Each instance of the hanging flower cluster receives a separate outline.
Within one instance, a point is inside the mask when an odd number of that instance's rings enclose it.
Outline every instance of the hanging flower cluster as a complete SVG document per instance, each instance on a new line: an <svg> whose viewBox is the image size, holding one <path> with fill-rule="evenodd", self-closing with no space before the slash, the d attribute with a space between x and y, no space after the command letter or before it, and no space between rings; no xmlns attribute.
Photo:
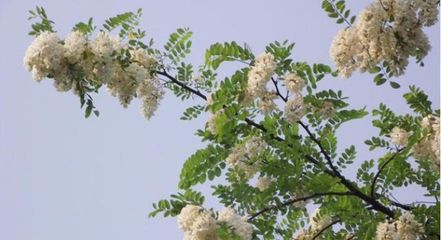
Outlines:
<svg viewBox="0 0 441 240"><path fill-rule="evenodd" d="M286 75L284 79L284 83L286 87L292 94L288 100L285 105L284 114L285 118L287 122L292 123L299 121L305 114L305 106L303 101L303 97L301 94L302 89L305 87L305 82L303 78L293 73L291 73Z"/></svg>
<svg viewBox="0 0 441 240"><path fill-rule="evenodd" d="M394 127L391 132L390 134L391 140L392 143L398 146L402 146L406 145L408 141L409 133L406 131L400 128L396 127Z"/></svg>
<svg viewBox="0 0 441 240"><path fill-rule="evenodd" d="M212 213L198 206L192 205L186 205L181 211L178 217L178 223L179 227L184 233L184 239L189 240L217 240L216 230L219 229L221 223L224 223L233 230L235 234L244 240L251 240L253 231L252 225L248 223L246 218L236 214L233 208L226 208L220 211L217 219L214 218Z"/></svg>
<svg viewBox="0 0 441 240"><path fill-rule="evenodd" d="M24 64L27 70L31 72L34 79L40 81L45 78L53 78L56 89L60 91L67 91L72 90L77 95L82 88L97 89L102 85L106 85L110 93L118 98L123 107L127 107L133 98L138 97L142 102L142 111L148 120L154 114L164 93L158 79L150 73L156 62L144 49L129 50L125 47L120 38L111 36L106 32L100 32L93 40L89 40L87 36L77 30L69 34L63 42L52 32L42 32L27 49L24 59ZM125 62L121 59L130 56Z"/></svg>
<svg viewBox="0 0 441 240"><path fill-rule="evenodd" d="M430 49L430 45L427 37L421 28L424 26L432 26L437 21L438 9L437 0L377 0L360 13L356 22L352 27L342 30L337 34L331 46L330 54L335 63L340 74L343 78L347 78L351 76L352 72L359 68L361 72L372 70L378 63L387 62L390 70L395 76L402 75L408 64L408 58L411 56L421 59L425 57Z"/></svg>
<svg viewBox="0 0 441 240"><path fill-rule="evenodd" d="M426 134L418 143L413 146L412 151L413 155L416 159L423 160L431 160L432 164L434 170L439 171L440 167L440 119L436 116L430 115L423 118L421 122L421 127L425 130Z"/></svg>
<svg viewBox="0 0 441 240"><path fill-rule="evenodd" d="M420 239L424 233L424 229L422 225L416 221L414 215L407 212L401 216L397 221L391 222L385 222L381 223L377 226L376 233L376 240L391 240L389 239L415 240Z"/></svg>
<svg viewBox="0 0 441 240"><path fill-rule="evenodd" d="M294 123L300 120L305 114L305 104L304 106L303 96L299 94L294 94L296 95L291 96L286 103L285 108L284 114L285 118L288 123Z"/></svg>
<svg viewBox="0 0 441 240"><path fill-rule="evenodd" d="M257 57L254 64L251 68L248 74L248 82L244 104L248 104L252 102L257 98L259 101L259 107L262 112L266 114L269 113L277 107L273 100L277 98L276 93L272 91L268 91L266 86L269 81L274 73L276 66L273 55L269 53L263 53Z"/></svg>
<svg viewBox="0 0 441 240"><path fill-rule="evenodd" d="M257 179L256 188L260 190L260 191L264 191L269 188L273 181L273 179L267 176L262 176L264 177L260 177Z"/></svg>
<svg viewBox="0 0 441 240"><path fill-rule="evenodd" d="M237 214L236 214L235 210L229 207L224 209L219 212L218 221L226 223L226 225L233 229L235 234L240 237L241 240L251 240L252 238L253 229L251 224L247 222L246 218Z"/></svg>
<svg viewBox="0 0 441 240"><path fill-rule="evenodd" d="M234 147L231 152L228 156L226 160L227 164L232 168L236 168L244 172L246 177L250 178L258 171L261 160L259 158L264 150L265 150L267 146L266 142L261 139L257 137L253 137Z"/></svg>

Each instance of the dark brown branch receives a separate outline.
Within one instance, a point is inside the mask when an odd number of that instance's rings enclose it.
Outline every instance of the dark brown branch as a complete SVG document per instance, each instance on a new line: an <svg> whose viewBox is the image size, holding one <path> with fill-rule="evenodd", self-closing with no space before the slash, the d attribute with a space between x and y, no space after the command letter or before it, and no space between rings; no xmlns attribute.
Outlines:
<svg viewBox="0 0 441 240"><path fill-rule="evenodd" d="M339 178L341 183L353 193L363 200L371 205L376 210L380 211L384 213L393 219L393 211L383 205L374 198L368 196L362 192L340 173L334 165L333 166L332 160L323 147L320 142L312 133L309 129L307 125L300 121L298 122L303 128L309 136L318 146L322 155L324 155L327 162L331 169L331 170L326 169L324 172L334 177Z"/></svg>
<svg viewBox="0 0 441 240"><path fill-rule="evenodd" d="M341 183L354 195L358 196L361 199L372 206L376 210L381 212L387 215L393 219L393 211L383 205L374 199L375 198L370 197L362 192L356 187L348 180L337 171L332 171L326 168L323 171L331 176L339 178ZM196 95L200 97L205 100L207 100L207 98L204 94L199 91L192 88L186 85L167 73L166 71L157 71L157 74L164 76L170 79L174 83ZM263 132L267 132L266 128L250 119L246 117L246 123L263 131ZM315 164L319 164L319 161L309 155L305 155L305 158L310 162ZM286 142L285 139L278 136L270 135L275 140L281 142ZM329 156L326 154L327 158L328 162L331 161ZM293 146L288 143L287 142L288 146ZM326 153L322 147L323 151L322 153Z"/></svg>
<svg viewBox="0 0 441 240"><path fill-rule="evenodd" d="M311 199L324 196L347 196L354 195L353 193L349 192L328 192L324 193L317 193L304 197L297 198L289 200L285 202L278 206L271 206L263 209L251 215L248 219L249 223L251 221L260 215L266 212L288 206L297 202L305 201Z"/></svg>
<svg viewBox="0 0 441 240"><path fill-rule="evenodd" d="M330 156L326 152L319 140L314 136L307 125L300 121L297 121L297 123L301 125L304 130L306 131L309 136L318 146L320 150L320 151L324 156L328 164L337 177L341 178L343 177L335 167L332 162L332 160Z"/></svg>
<svg viewBox="0 0 441 240"><path fill-rule="evenodd" d="M379 169L379 170L374 177L372 183L371 187L370 196L374 198L375 196L375 186L378 179L381 173L388 164L405 148L401 148L403 149L399 149L386 161L385 161Z"/></svg>
<svg viewBox="0 0 441 240"><path fill-rule="evenodd" d="M175 78L170 75L165 71L156 71L157 74L160 75L164 76L171 80L174 83L178 85L184 89L200 97L205 100L207 100L207 98L204 94L199 91L194 89L179 81Z"/></svg>
<svg viewBox="0 0 441 240"><path fill-rule="evenodd" d="M312 240L314 240L320 236L323 232L330 228L334 225L342 221L339 219L333 221L332 222L322 229L316 234L313 236Z"/></svg>
<svg viewBox="0 0 441 240"><path fill-rule="evenodd" d="M271 78L271 80L273 83L275 87L277 95L285 102L289 101L288 100L286 96L285 98L281 93L278 86L278 82L273 78Z"/></svg>

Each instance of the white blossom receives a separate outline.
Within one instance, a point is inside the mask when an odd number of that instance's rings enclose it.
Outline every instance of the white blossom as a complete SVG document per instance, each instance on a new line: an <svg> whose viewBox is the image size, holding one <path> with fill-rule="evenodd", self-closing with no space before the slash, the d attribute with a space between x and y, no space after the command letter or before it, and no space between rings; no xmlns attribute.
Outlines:
<svg viewBox="0 0 441 240"><path fill-rule="evenodd" d="M406 0L377 0L362 11L359 15L355 24L350 28L340 31L335 37L330 50L330 54L333 59L340 74L344 78L350 77L353 71L359 68L361 72L373 70L377 64L382 64L383 61L388 63L390 71L396 76L402 75L408 64L410 56L425 57L431 48L426 34L423 32L422 27L433 25L437 20L438 11L436 1L432 0L416 0L412 1Z"/></svg>
<svg viewBox="0 0 441 240"><path fill-rule="evenodd" d="M349 78L354 70L358 67L358 63L354 57L360 52L361 47L357 33L352 27L348 29L344 29L339 31L335 37L332 43L330 50L330 54L335 63L340 75L344 78Z"/></svg>
<svg viewBox="0 0 441 240"><path fill-rule="evenodd" d="M132 56L133 60L145 68L145 69L150 70L152 66L156 63L156 59L149 55L145 49L139 48L134 50L133 50L130 52Z"/></svg>
<svg viewBox="0 0 441 240"><path fill-rule="evenodd" d="M391 132L390 134L391 140L392 143L399 146L403 146L406 145L408 140L409 134L408 132L400 128L396 127L394 127Z"/></svg>
<svg viewBox="0 0 441 240"><path fill-rule="evenodd" d="M82 33L78 31L73 31L65 38L64 42L65 56L69 61L71 63L76 63L80 61L83 57L84 52L87 48L88 41L86 36Z"/></svg>
<svg viewBox="0 0 441 240"><path fill-rule="evenodd" d="M186 205L181 211L177 218L178 222L179 228L184 231L184 235L186 240L206 240L217 239L216 234L216 230L218 226L216 221L211 214L211 213L205 210L201 207L193 205Z"/></svg>
<svg viewBox="0 0 441 240"><path fill-rule="evenodd" d="M255 96L259 96L266 92L266 85L270 79L274 72L276 65L274 61L274 56L269 53L263 53L256 58L254 66L250 70L248 74L248 91L251 95Z"/></svg>
<svg viewBox="0 0 441 240"><path fill-rule="evenodd" d="M288 74L287 74L284 79L284 83L287 89L291 92L295 94L298 94L305 86L305 80L301 77L296 74L292 73Z"/></svg>
<svg viewBox="0 0 441 240"><path fill-rule="evenodd" d="M263 114L269 114L278 108L274 101L277 97L277 95L275 92L271 91L267 91L261 95L258 106L260 110Z"/></svg>
<svg viewBox="0 0 441 240"><path fill-rule="evenodd" d="M159 82L152 70L155 66L156 60L149 55L146 50L142 49L130 50L131 59L128 65L123 68L117 57L123 50L128 51L122 43L120 38L112 36L105 32L100 32L95 39L89 41L85 35L78 31L72 31L66 38L63 45L56 34L51 32L42 32L33 42L27 50L24 59L24 64L27 70L32 72L34 80L39 81L46 77L54 78L54 87L60 91L67 91L72 89L76 95L79 91L77 81L85 81L85 84L93 86L100 84L105 85L112 95L118 97L121 104L125 107L136 97L140 98L142 102L142 112L148 120L155 112L164 94Z"/></svg>
<svg viewBox="0 0 441 240"><path fill-rule="evenodd" d="M423 224L421 224L415 220L415 216L412 214L408 212L407 212L400 216L398 221L397 222L397 228L398 234L402 240L415 240L420 238L424 233L424 229L422 225Z"/></svg>
<svg viewBox="0 0 441 240"><path fill-rule="evenodd" d="M269 188L273 181L273 179L267 176L262 176L264 177L260 177L257 179L256 188L257 188L261 191L264 191Z"/></svg>
<svg viewBox="0 0 441 240"><path fill-rule="evenodd" d="M440 165L440 122L439 117L434 116L430 115L423 118L421 122L421 127L425 130L426 134L418 143L413 146L412 151L413 156L417 159L422 160L430 160L432 164L434 170L439 171Z"/></svg>
<svg viewBox="0 0 441 240"><path fill-rule="evenodd" d="M303 97L300 95L296 95L290 98L289 98L287 102L286 102L284 114L286 121L290 123L294 123L300 120L305 114L305 107L303 101Z"/></svg>
<svg viewBox="0 0 441 240"><path fill-rule="evenodd" d="M225 222L228 226L233 228L234 229L234 233L239 236L241 240L251 240L252 238L253 228L251 224L247 222L246 218L237 214L236 213L232 208L229 207L224 209L219 212L218 221L221 222Z"/></svg>
<svg viewBox="0 0 441 240"><path fill-rule="evenodd" d="M408 212L407 212L400 216L398 220L391 222L386 221L378 225L376 231L376 240L416 240L423 236L424 232L424 228L420 223L416 221L414 215Z"/></svg>
<svg viewBox="0 0 441 240"><path fill-rule="evenodd" d="M25 54L24 61L25 68L32 73L32 76L34 80L40 81L49 75L53 75L59 66L62 65L62 61L64 57L64 51L63 47L59 42L59 40L56 34L51 32L42 32L32 43L28 48Z"/></svg>
<svg viewBox="0 0 441 240"><path fill-rule="evenodd" d="M226 161L228 165L234 168L237 168L244 172L247 178L251 177L258 171L261 160L259 158L260 154L264 151L267 145L263 140L257 137L252 137L244 142L235 146L227 157Z"/></svg>
<svg viewBox="0 0 441 240"><path fill-rule="evenodd" d="M396 226L394 223L390 223L386 221L386 222L381 223L377 226L376 231L376 240L400 240L397 230Z"/></svg>
<svg viewBox="0 0 441 240"><path fill-rule="evenodd" d="M206 126L207 126L208 131L215 135L218 131L217 127L218 125L217 123L219 118L224 114L224 109L221 109L217 111L216 112L211 114Z"/></svg>
<svg viewBox="0 0 441 240"><path fill-rule="evenodd" d="M106 32L100 32L96 37L95 39L90 42L90 46L91 50L95 55L100 57L105 61L112 59L112 55L117 52L119 52L122 48L122 43L120 38L118 37L111 36Z"/></svg>
<svg viewBox="0 0 441 240"><path fill-rule="evenodd" d="M153 116L159 105L160 100L162 99L164 95L164 90L160 87L159 82L160 81L156 78L151 79L144 79L139 85L137 91L137 95L142 101L142 106L141 111L147 119L149 119Z"/></svg>

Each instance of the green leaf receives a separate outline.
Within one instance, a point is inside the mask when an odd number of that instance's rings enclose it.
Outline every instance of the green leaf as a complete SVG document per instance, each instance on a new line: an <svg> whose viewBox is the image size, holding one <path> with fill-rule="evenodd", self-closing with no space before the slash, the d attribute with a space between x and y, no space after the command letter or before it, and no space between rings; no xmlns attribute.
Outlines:
<svg viewBox="0 0 441 240"><path fill-rule="evenodd" d="M199 150L187 159L182 168L180 175L180 180L178 185L180 189L187 189L196 184L205 182L208 176L208 172L216 168L220 162L226 158L227 153L222 147L212 145L208 145L205 149L201 149ZM219 175L221 175L215 172L220 170L217 170L216 169L212 177Z"/></svg>
<svg viewBox="0 0 441 240"><path fill-rule="evenodd" d="M245 47L239 46L235 41L228 43L229 42L221 43L216 43L212 45L206 50L205 57L205 65L209 68L216 70L223 62L230 61L237 61L241 62L246 61L250 61L255 58L252 53Z"/></svg>
<svg viewBox="0 0 441 240"><path fill-rule="evenodd" d="M428 97L424 92L424 91L419 88L415 86L409 86L410 92L404 94L403 96L406 100L406 101L410 108L414 110L414 111L423 115L424 116L431 114L433 113L431 105L432 103L429 99L428 101Z"/></svg>

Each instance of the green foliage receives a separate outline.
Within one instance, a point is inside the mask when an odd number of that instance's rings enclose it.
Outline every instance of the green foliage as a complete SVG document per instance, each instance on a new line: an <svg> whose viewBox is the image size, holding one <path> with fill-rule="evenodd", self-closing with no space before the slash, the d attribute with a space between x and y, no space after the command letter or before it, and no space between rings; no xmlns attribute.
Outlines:
<svg viewBox="0 0 441 240"><path fill-rule="evenodd" d="M87 23L81 22L77 23L73 28L72 30L75 31L79 31L83 33L84 34L90 34L95 31L96 27L96 26L93 25L93 18L89 18L88 22Z"/></svg>
<svg viewBox="0 0 441 240"><path fill-rule="evenodd" d="M225 224L227 223L223 223L219 224L219 228L216 231L217 237L222 240L241 240L241 238L234 232L234 228L233 228L229 226Z"/></svg>
<svg viewBox="0 0 441 240"><path fill-rule="evenodd" d="M141 8L136 11L136 13L132 12L127 12L120 14L117 15L106 20L103 26L109 32L117 28L120 28L119 37L124 38L133 32L135 28L139 25L139 20L142 15L142 10Z"/></svg>
<svg viewBox="0 0 441 240"><path fill-rule="evenodd" d="M321 233L319 239L342 239L352 235L358 239L374 239L376 226L386 218L397 218L401 209L388 198L394 190L416 184L426 190L425 197L435 197L436 203L432 206L425 204L411 204L412 211L420 223L424 223L428 239L439 235L439 204L438 197L440 193L439 172L433 170L433 163L428 159L412 159L412 147L430 134L420 126L421 118L430 114L439 116L439 110L433 109L428 97L420 88L410 85L410 92L404 94L404 98L412 110L412 114L398 115L383 103L370 114L375 118L371 124L379 129L379 133L364 142L371 150L383 150L382 157L363 161L357 158L356 146L352 145L341 151L337 149L339 127L344 123L365 117L368 113L365 108L351 108L350 103L341 90L322 90L318 85L327 75L336 76L337 72L327 65L293 61L292 52L295 43L274 41L265 47L265 52L273 54L277 66L273 78L279 88L285 90L282 80L287 73L295 73L307 82L304 97L306 115L300 122L291 124L286 121L282 108L290 94L282 95L276 102L280 108L268 114L261 114L256 103L244 104L250 66L254 65L255 56L246 44L242 46L234 42L212 44L205 52L205 64L197 68L183 60L190 54L192 32L186 28L180 28L171 34L163 50L153 49L153 40L144 44L145 31L138 28L142 11L128 12L109 18L103 26L108 32L120 28L119 34L128 44L128 48L114 54L124 69L132 63L131 50L142 49L158 60L149 71L159 77L166 87L182 100L192 97L211 98L210 105L194 103L183 112L182 120L192 120L205 112L218 116L210 121L215 127L198 130L197 134L208 145L190 156L184 163L180 174L178 187L183 191L155 203L149 216L177 216L187 204L202 206L205 198L201 193L191 190L197 185L222 177L221 182L213 186L212 195L218 198L221 204L232 207L241 215L254 216L248 220L254 226L253 239L290 239L299 229L307 228L307 209L291 202L297 198L322 193L346 193L342 195L322 195L310 199L311 203L320 206L320 213L342 223ZM260 137L268 144L263 151L244 160L244 164L257 164L258 172L251 179L238 167L227 167L225 160L234 147L239 147L252 137ZM92 94L97 92L102 85L79 75L74 84L87 118L92 114L100 115L93 103ZM321 7L339 23L354 24L355 18L346 7L344 0L324 0ZM374 75L374 84L381 85L388 82L392 88L400 88L399 83L389 80L393 75L387 61L367 70ZM43 8L37 7L35 11L30 11L32 20L38 18L41 22L32 24L33 31L29 34L36 36L44 31L53 31L53 22L48 19ZM389 135L394 126L406 130L409 134L407 146L392 147L389 141ZM219 81L216 71L225 62L238 62L246 65ZM217 234L218 239L240 239L226 223L219 223ZM89 35L96 29L90 17L87 23L81 22L75 25L73 29ZM361 164L354 180L345 177L341 171L354 163ZM259 189L254 182L257 177L267 177L272 180L267 189ZM378 203L392 213L378 208ZM329 106L330 112L320 111Z"/></svg>
<svg viewBox="0 0 441 240"><path fill-rule="evenodd" d="M428 96L424 93L424 91L419 88L415 86L409 86L410 92L407 93L402 96L406 99L407 103L411 109L417 113L419 113L423 116L425 116L433 113L431 106L432 102L428 100Z"/></svg>
<svg viewBox="0 0 441 240"><path fill-rule="evenodd" d="M325 75L329 74L333 74L334 75L330 67L324 64L313 64L313 65L312 69L311 66L305 62L296 62L291 65L291 71L294 72L301 77L308 83L307 88L308 93L312 95L312 89L316 89L317 87L317 83L325 77Z"/></svg>
<svg viewBox="0 0 441 240"><path fill-rule="evenodd" d="M190 39L192 35L192 32L187 28L178 28L176 31L169 36L169 39L163 48L167 51L166 56L172 63L174 65L176 65L190 53L190 50L192 43Z"/></svg>
<svg viewBox="0 0 441 240"><path fill-rule="evenodd" d="M205 201L205 197L199 192L191 190L187 190L183 193L179 193L170 195L170 200L165 199L159 200L158 203L153 203L153 211L149 213L149 217L155 217L157 214L162 213L164 217L172 217L176 216L181 212L182 208L188 204L197 205L201 206Z"/></svg>
<svg viewBox="0 0 441 240"><path fill-rule="evenodd" d="M234 61L243 62L247 64L251 63L245 61L250 61L254 59L254 56L245 44L243 48L234 41L229 43L228 42L222 43L216 43L212 45L206 50L205 57L205 63L206 67L215 70L224 62L229 61Z"/></svg>
<svg viewBox="0 0 441 240"><path fill-rule="evenodd" d="M28 33L30 36L37 36L41 33L46 31L49 32L54 32L54 31L53 27L54 23L52 20L48 19L45 9L42 7L37 6L35 10L29 10L30 17L29 15L28 20L38 19L41 21L31 24L32 29L33 30Z"/></svg>
<svg viewBox="0 0 441 240"><path fill-rule="evenodd" d="M187 159L183 166L181 171L180 178L178 186L182 189L187 189L195 185L204 183L207 179L212 180L216 177L219 177L225 167L225 163L221 161L226 158L227 154L226 150L219 146L212 145L208 145L205 149L201 149Z"/></svg>
<svg viewBox="0 0 441 240"><path fill-rule="evenodd" d="M351 16L350 11L349 9L346 9L346 4L344 0L337 0L339 1L331 0L323 0L322 3L322 9L326 11L326 12L330 18L334 18L336 19L336 23L339 24L345 23L350 26L355 22L355 16Z"/></svg>
<svg viewBox="0 0 441 240"><path fill-rule="evenodd" d="M379 116L379 119L374 119L372 122L373 126L374 126L380 129L380 136L385 134L389 134L393 127L395 127L399 121L399 119L392 110L387 107L384 103L380 103L380 105L378 109L374 109L372 112L372 116Z"/></svg>
<svg viewBox="0 0 441 240"><path fill-rule="evenodd" d="M369 140L367 140L366 139L365 144L369 146L369 150L371 151L377 148L390 148L389 143L388 141L382 138L378 137L373 137Z"/></svg>
<svg viewBox="0 0 441 240"><path fill-rule="evenodd" d="M353 163L356 158L356 152L355 147L356 146L352 145L348 148L347 148L341 153L341 157L338 158L337 165L342 168L346 168L349 165Z"/></svg>
<svg viewBox="0 0 441 240"><path fill-rule="evenodd" d="M193 74L193 68L192 64L185 64L184 62L180 62L182 63L177 67L178 74L177 75L177 79L184 82L188 82L188 81L192 80Z"/></svg>
<svg viewBox="0 0 441 240"><path fill-rule="evenodd" d="M197 105L190 107L185 110L182 117L179 119L184 120L191 120L197 117L201 114L204 109L204 107L200 105Z"/></svg>
<svg viewBox="0 0 441 240"><path fill-rule="evenodd" d="M375 73L376 74L374 78L373 77L373 81L377 86L382 85L387 82L389 81L389 85L394 89L397 89L401 87L399 83L398 83L389 79L394 76L394 74L391 70L389 66L389 63L385 61L382 63L369 69L369 72L373 74Z"/></svg>

